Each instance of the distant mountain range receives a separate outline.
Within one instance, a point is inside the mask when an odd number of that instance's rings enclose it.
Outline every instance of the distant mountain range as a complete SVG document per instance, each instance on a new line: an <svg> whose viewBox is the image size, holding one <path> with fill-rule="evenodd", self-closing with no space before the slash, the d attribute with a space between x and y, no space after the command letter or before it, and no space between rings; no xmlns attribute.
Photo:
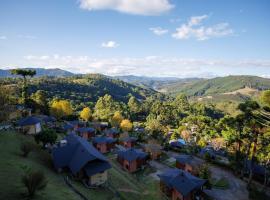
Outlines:
<svg viewBox="0 0 270 200"><path fill-rule="evenodd" d="M31 69L36 70L36 77L45 76L62 77L64 77L73 76L74 74L68 71L57 68L52 69L36 68L24 68L27 69ZM4 70L0 69L0 78L3 77L17 77L10 73L10 70Z"/></svg>
<svg viewBox="0 0 270 200"><path fill-rule="evenodd" d="M37 74L37 77L43 76L62 77L70 77L74 76L78 78L81 76L90 80L89 84L92 87L91 81L98 91L99 85L102 85L102 91L107 91L113 95L114 92L110 92L109 90L116 87L111 85L116 83L122 85L122 82L130 83L124 87L129 88L129 92L133 90L139 90L148 96L151 92L153 95L153 90L174 96L180 93L183 93L190 97L202 100L214 100L212 99L227 100L234 99L239 101L258 95L263 90L270 89L270 79L253 76L235 76L219 77L210 79L194 78L159 77L136 76L132 75L122 76L108 76L91 74L87 75L81 75L72 73L58 68L53 69L35 68L31 68L36 70ZM0 70L0 77L14 77L9 70ZM118 79L120 82L107 81L107 78L117 81ZM131 87L133 85L137 86L137 89ZM123 95L125 91L121 91L121 95ZM138 88L144 88L144 91L140 89ZM87 84L83 84L85 88ZM47 87L44 84L43 87Z"/></svg>

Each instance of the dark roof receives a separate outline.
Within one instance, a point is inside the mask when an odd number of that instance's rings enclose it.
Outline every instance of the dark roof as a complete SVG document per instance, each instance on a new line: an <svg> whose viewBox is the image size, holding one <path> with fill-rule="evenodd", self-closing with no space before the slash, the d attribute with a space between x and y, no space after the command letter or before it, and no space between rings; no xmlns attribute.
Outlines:
<svg viewBox="0 0 270 200"><path fill-rule="evenodd" d="M33 125L40 123L42 121L38 118L33 116L28 116L30 117L23 118L18 121L18 125L20 126L24 126Z"/></svg>
<svg viewBox="0 0 270 200"><path fill-rule="evenodd" d="M83 127L76 130L81 133L90 132L95 132L95 129L90 127Z"/></svg>
<svg viewBox="0 0 270 200"><path fill-rule="evenodd" d="M118 134L121 132L116 128L109 128L111 129L107 129L103 132L105 132L105 134Z"/></svg>
<svg viewBox="0 0 270 200"><path fill-rule="evenodd" d="M118 151L117 153L119 157L125 160L132 161L138 159L143 159L147 157L147 153L141 151L141 150L133 148L128 148L130 149L122 150Z"/></svg>
<svg viewBox="0 0 270 200"><path fill-rule="evenodd" d="M39 115L38 118L44 122L46 123L51 122L55 122L56 120L56 118L52 116L44 115Z"/></svg>
<svg viewBox="0 0 270 200"><path fill-rule="evenodd" d="M201 188L206 182L206 180L198 178L183 170L179 169L169 169L163 173L159 175L160 179L167 187L176 189L179 192L184 196L186 196L191 192L194 190Z"/></svg>
<svg viewBox="0 0 270 200"><path fill-rule="evenodd" d="M137 138L133 137L124 137L126 138L122 138L121 141L126 142L133 142L137 140Z"/></svg>
<svg viewBox="0 0 270 200"><path fill-rule="evenodd" d="M72 126L74 125L69 124L65 124L63 127L63 129L67 131L67 130L75 128Z"/></svg>
<svg viewBox="0 0 270 200"><path fill-rule="evenodd" d="M104 172L106 170L111 168L111 165L107 162L102 161L98 160L96 160L91 162L90 162L86 165L84 169L87 175L90 176L91 176L98 173Z"/></svg>
<svg viewBox="0 0 270 200"><path fill-rule="evenodd" d="M182 147L186 145L179 141L172 141L171 143L170 141L170 146L175 147Z"/></svg>
<svg viewBox="0 0 270 200"><path fill-rule="evenodd" d="M184 164L189 164L195 166L200 166L198 165L202 164L202 160L201 162L199 159L197 159L190 155L179 155L175 157L176 161L177 161Z"/></svg>
<svg viewBox="0 0 270 200"><path fill-rule="evenodd" d="M74 175L75 174L85 167L88 162L100 160L98 161L108 162L106 158L86 140L85 139L78 136L73 133L72 133L68 135L67 135L65 139L67 140L67 144L64 146L53 149L52 154L53 159L55 167L56 168L68 167L71 171Z"/></svg>
<svg viewBox="0 0 270 200"><path fill-rule="evenodd" d="M116 139L111 138L102 136L103 137L97 137L93 138L93 143L111 143L116 142Z"/></svg>
<svg viewBox="0 0 270 200"><path fill-rule="evenodd" d="M74 126L78 125L82 125L83 127L84 123L84 122L77 120L73 120L75 121L68 121L66 122Z"/></svg>

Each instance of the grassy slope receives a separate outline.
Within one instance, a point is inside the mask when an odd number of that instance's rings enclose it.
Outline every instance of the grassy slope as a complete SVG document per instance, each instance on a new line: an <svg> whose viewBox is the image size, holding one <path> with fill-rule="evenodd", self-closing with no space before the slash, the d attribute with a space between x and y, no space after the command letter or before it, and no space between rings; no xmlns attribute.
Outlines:
<svg viewBox="0 0 270 200"><path fill-rule="evenodd" d="M22 157L20 154L20 142L25 140L34 142L31 137L11 132L0 132L0 198L11 200L16 199L23 199L21 194L27 192L21 183L21 177L22 171L21 166L29 166L34 169L42 170L45 173L48 180L48 184L44 191L39 192L35 199L42 200L48 199L67 200L75 200L80 199L77 195L66 186L63 180L63 176L54 172L52 169L48 168L40 158L41 152L31 152L27 158ZM123 171L115 159L111 159L113 168L109 170L109 183L113 186L114 190L119 192L122 199L131 200L136 200L140 199L149 200L155 200L162 199L159 190L159 184L147 175L152 171L137 172L137 175L128 173ZM72 184L83 194L89 199L100 200L119 199L114 197L113 193L107 189L100 189L90 190L83 187L81 183L72 181Z"/></svg>
<svg viewBox="0 0 270 200"><path fill-rule="evenodd" d="M41 152L31 152L27 158L23 158L20 154L20 142L25 140L29 141L33 140L31 137L18 134L12 132L6 133L0 132L0 196L1 198L10 200L23 198L21 194L27 192L24 188L21 183L21 176L22 172L21 166L28 166L33 169L37 169L42 170L45 174L48 180L48 184L44 191L39 192L35 199L42 200L48 199L67 200L80 200L79 196L72 191L64 182L63 175L55 173L55 171L46 166L40 158L41 156ZM105 199L113 199L113 193L106 189L90 190L85 188L81 183L73 181L73 185L83 194L90 199L102 200Z"/></svg>
<svg viewBox="0 0 270 200"><path fill-rule="evenodd" d="M167 88L168 93L176 94L177 93L182 92L190 96L196 96L211 95L219 93L234 92L232 91L238 90L245 87L245 86L256 89L260 90L269 89L270 87L270 79L263 78L254 76L229 76L225 77L220 77L212 79L207 80L195 81L194 83L184 84L176 84L172 85Z"/></svg>

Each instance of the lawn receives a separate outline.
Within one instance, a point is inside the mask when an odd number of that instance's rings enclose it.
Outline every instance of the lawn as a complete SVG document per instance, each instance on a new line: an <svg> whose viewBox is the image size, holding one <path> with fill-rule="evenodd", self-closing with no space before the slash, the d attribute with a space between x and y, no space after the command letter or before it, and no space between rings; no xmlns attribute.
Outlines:
<svg viewBox="0 0 270 200"><path fill-rule="evenodd" d="M25 188L21 185L21 176L24 171L20 168L25 165L34 169L42 170L47 178L48 182L47 187L36 195L35 199L42 200L54 199L61 200L80 200L81 198L76 194L67 186L63 180L63 174L58 174L53 170L47 166L41 158L46 152L42 150L36 151L29 154L27 158L21 157L20 146L20 141L30 141L34 143L33 137L29 136L25 136L17 133L11 132L0 132L0 195L1 199L14 200L22 199L22 193L26 192ZM75 187L83 194L91 199L102 200L113 199L113 193L106 189L91 190L86 188L78 182L74 182Z"/></svg>
<svg viewBox="0 0 270 200"><path fill-rule="evenodd" d="M217 180L212 180L213 183L212 184L213 187L220 189L228 189L229 187L229 183L227 179L228 178L223 177Z"/></svg>
<svg viewBox="0 0 270 200"><path fill-rule="evenodd" d="M131 174L123 170L120 166L115 159L110 159L113 166L113 168L109 170L109 183L112 188L119 193L119 195L122 199L131 200L136 200L140 199L149 200L157 200L162 199L162 196L159 190L159 182L156 181L147 175L149 175L149 173L153 172L152 169L147 168L142 171L139 171L133 174Z"/></svg>

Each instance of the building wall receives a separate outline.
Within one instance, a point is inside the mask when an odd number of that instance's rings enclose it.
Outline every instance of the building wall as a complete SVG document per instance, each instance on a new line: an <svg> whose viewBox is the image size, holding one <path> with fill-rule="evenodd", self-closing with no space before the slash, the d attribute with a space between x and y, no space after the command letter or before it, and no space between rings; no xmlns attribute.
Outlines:
<svg viewBox="0 0 270 200"><path fill-rule="evenodd" d="M173 189L172 194L172 200L192 200L191 195L189 195L185 197L183 197L183 195L177 191L178 190Z"/></svg>
<svg viewBox="0 0 270 200"><path fill-rule="evenodd" d="M26 132L28 134L36 134L41 132L41 126L39 122L38 124L27 126L23 126L23 132Z"/></svg>
<svg viewBox="0 0 270 200"><path fill-rule="evenodd" d="M104 143L100 143L102 144L96 144L96 148L102 153L104 153L108 152L107 145Z"/></svg>
<svg viewBox="0 0 270 200"><path fill-rule="evenodd" d="M126 160L124 160L123 163L123 167L130 172L135 172L137 169L137 164L136 160L130 162Z"/></svg>
<svg viewBox="0 0 270 200"><path fill-rule="evenodd" d="M99 173L94 175L90 177L89 178L89 184L92 185L100 185L106 182L108 177L107 172L107 171L102 172L104 173Z"/></svg>

